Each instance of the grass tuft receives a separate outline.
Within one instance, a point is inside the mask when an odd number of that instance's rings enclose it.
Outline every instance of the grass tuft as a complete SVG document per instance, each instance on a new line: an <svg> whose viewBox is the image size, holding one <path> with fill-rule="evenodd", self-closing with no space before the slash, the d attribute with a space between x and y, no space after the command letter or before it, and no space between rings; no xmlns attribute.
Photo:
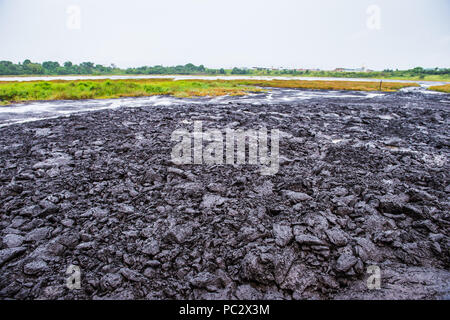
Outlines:
<svg viewBox="0 0 450 320"><path fill-rule="evenodd" d="M446 93L450 93L450 84L444 84L446 85L431 86L427 89L434 91L442 92Z"/></svg>

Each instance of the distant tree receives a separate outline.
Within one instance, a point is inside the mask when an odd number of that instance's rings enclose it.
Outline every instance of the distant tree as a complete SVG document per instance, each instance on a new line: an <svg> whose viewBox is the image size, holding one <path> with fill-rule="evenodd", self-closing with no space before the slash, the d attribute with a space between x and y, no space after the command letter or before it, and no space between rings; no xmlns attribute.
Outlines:
<svg viewBox="0 0 450 320"><path fill-rule="evenodd" d="M416 67L410 71L414 72L413 73L419 74L423 72L425 70L421 67Z"/></svg>
<svg viewBox="0 0 450 320"><path fill-rule="evenodd" d="M94 68L94 63L90 62L82 62L80 65L80 67L88 69L90 69Z"/></svg>
<svg viewBox="0 0 450 320"><path fill-rule="evenodd" d="M9 75L20 74L17 69L15 65L10 61L0 61L0 73L5 75Z"/></svg>
<svg viewBox="0 0 450 320"><path fill-rule="evenodd" d="M45 71L43 67L40 64L36 63L29 63L31 64L27 64L26 67L29 72L26 73L33 74L43 74Z"/></svg>
<svg viewBox="0 0 450 320"><path fill-rule="evenodd" d="M44 61L42 65L44 69L50 70L54 70L60 66L58 62L48 61Z"/></svg>
<svg viewBox="0 0 450 320"><path fill-rule="evenodd" d="M235 67L234 67L231 72L231 74L245 74L247 73L246 70Z"/></svg>

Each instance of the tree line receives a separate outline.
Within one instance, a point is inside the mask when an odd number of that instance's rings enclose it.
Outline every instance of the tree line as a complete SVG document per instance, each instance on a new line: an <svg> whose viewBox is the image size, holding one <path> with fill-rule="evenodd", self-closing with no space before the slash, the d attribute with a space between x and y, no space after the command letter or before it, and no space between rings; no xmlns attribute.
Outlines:
<svg viewBox="0 0 450 320"><path fill-rule="evenodd" d="M113 64L106 66L99 64L95 64L91 62L83 62L79 64L75 64L69 61L62 64L54 61L46 61L41 64L32 62L28 59L20 63L16 64L10 61L0 61L0 75L73 75L83 75L126 74L211 74L225 74L224 68L218 69L210 69L206 68L202 65L197 66L191 63L185 65L181 65L169 67L165 67L160 65L154 66L147 66L123 69L117 67Z"/></svg>
<svg viewBox="0 0 450 320"><path fill-rule="evenodd" d="M149 75L153 74L158 75L169 74L191 75L195 74L214 75L223 75L227 74L240 75L281 75L304 76L341 77L361 77L365 78L372 77L397 77L401 78L413 77L424 78L428 75L436 75L446 78L450 78L450 68L436 68L426 69L419 67L407 70L393 70L387 69L382 71L360 72L348 72L317 70L278 69L260 68L234 68L226 70L222 68L219 69L207 68L203 65L197 66L191 63L175 66L166 67L161 65L122 69L113 64L106 66L89 62L83 62L79 64L75 64L69 61L65 62L61 65L59 62L51 61L46 61L42 63L31 62L28 58L24 62L16 64L10 61L0 61L0 75L83 75L136 74Z"/></svg>

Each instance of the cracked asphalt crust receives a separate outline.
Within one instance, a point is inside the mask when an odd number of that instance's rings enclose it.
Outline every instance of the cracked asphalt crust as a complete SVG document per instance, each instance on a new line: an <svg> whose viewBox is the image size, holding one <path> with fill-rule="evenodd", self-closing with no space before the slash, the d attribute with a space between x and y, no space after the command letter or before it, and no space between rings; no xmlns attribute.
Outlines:
<svg viewBox="0 0 450 320"><path fill-rule="evenodd" d="M429 95L397 93L378 99L317 99L302 103L254 106L244 104L175 106L106 110L0 128L0 298L23 299L344 299L348 298L379 299L438 299L450 297L449 248L449 114L448 95ZM203 130L210 128L256 129L260 126L280 129L280 170L275 176L261 176L256 165L173 165L170 161L172 131L180 127L192 130L192 125L182 121L203 120ZM66 289L66 269L72 264L81 266L81 290ZM381 290L368 290L366 267L377 264L381 270Z"/></svg>

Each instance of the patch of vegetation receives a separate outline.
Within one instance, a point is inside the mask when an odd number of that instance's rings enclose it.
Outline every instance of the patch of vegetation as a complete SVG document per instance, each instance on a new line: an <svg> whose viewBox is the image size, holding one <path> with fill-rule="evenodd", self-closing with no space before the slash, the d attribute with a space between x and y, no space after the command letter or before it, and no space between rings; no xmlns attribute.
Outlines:
<svg viewBox="0 0 450 320"><path fill-rule="evenodd" d="M243 95L251 91L262 91L262 89L248 86L240 85L230 82L187 80L172 81L174 79L142 79L108 80L102 79L100 80L90 80L68 81L59 80L53 81L26 81L0 82L0 104L8 104L13 102L17 102L35 100L62 100L97 99L127 97L149 96L154 95L169 95L180 97L212 96L227 95Z"/></svg>
<svg viewBox="0 0 450 320"><path fill-rule="evenodd" d="M6 81L0 82L0 104L9 104L15 102L35 100L63 100L96 99L161 95L168 95L179 97L218 96L227 95L244 95L250 92L258 92L265 91L262 87L294 88L340 90L375 91L380 90L380 82L334 81L278 80L188 80L158 79L127 79L121 80L99 79L97 80L86 80L68 81L64 80L44 81ZM414 83L406 83L384 82L381 85L381 91L394 91L407 86L418 86Z"/></svg>
<svg viewBox="0 0 450 320"><path fill-rule="evenodd" d="M327 81L321 80L317 81L301 80L239 80L239 84L250 85L254 85L264 87L294 88L314 89L335 90L373 91L380 91L389 92L396 91L401 88L408 87L415 87L420 85L413 83L387 82L350 81Z"/></svg>
<svg viewBox="0 0 450 320"><path fill-rule="evenodd" d="M450 84L445 84L447 85L432 86L428 88L429 90L441 92L448 93L450 93Z"/></svg>

